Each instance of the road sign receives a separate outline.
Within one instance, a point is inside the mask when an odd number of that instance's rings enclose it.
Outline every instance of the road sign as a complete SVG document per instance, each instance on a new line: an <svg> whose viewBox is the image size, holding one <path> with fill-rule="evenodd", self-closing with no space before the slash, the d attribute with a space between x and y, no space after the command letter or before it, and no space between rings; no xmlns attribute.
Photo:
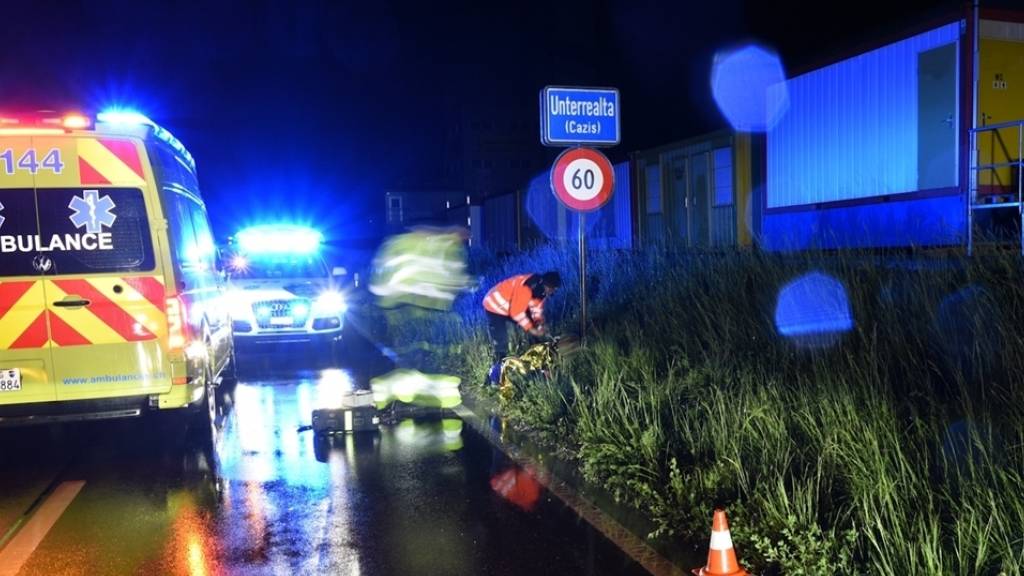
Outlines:
<svg viewBox="0 0 1024 576"><path fill-rule="evenodd" d="M589 212L599 209L611 198L614 188L614 172L611 162L600 152L591 148L572 148L566 150L555 160L551 172L551 186L556 196L569 209L579 212Z"/></svg>
<svg viewBox="0 0 1024 576"><path fill-rule="evenodd" d="M541 91L541 140L544 145L551 146L577 145L610 146L620 144L620 123L619 94L617 89L607 88L577 88L548 86Z"/></svg>

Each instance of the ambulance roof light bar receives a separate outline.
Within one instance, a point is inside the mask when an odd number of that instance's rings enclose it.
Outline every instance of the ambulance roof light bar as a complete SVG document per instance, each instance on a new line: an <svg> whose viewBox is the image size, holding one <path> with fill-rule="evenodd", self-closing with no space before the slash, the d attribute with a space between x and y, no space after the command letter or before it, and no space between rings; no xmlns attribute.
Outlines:
<svg viewBox="0 0 1024 576"><path fill-rule="evenodd" d="M109 109L97 114L97 118L98 122L113 124L157 126L154 122L146 116L136 111L127 109Z"/></svg>
<svg viewBox="0 0 1024 576"><path fill-rule="evenodd" d="M89 128L92 124L92 119L82 114L76 113L60 114L50 111L42 111L37 113L18 115L0 115L0 134L57 134L72 130Z"/></svg>
<svg viewBox="0 0 1024 576"><path fill-rule="evenodd" d="M62 119L62 124L65 129L87 129L92 125L92 121L89 117L79 114L67 114Z"/></svg>
<svg viewBox="0 0 1024 576"><path fill-rule="evenodd" d="M154 136L168 144L186 160L190 168L195 172L195 163L193 157L180 141L167 130L143 114L135 110L124 108L109 108L97 114L97 122L114 127L130 128L137 127L146 127L151 128Z"/></svg>

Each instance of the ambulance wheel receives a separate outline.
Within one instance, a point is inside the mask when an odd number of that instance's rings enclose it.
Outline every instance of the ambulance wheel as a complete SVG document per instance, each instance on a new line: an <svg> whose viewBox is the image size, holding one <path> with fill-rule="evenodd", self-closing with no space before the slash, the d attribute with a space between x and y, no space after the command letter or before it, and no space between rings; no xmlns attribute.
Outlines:
<svg viewBox="0 0 1024 576"><path fill-rule="evenodd" d="M233 347L230 353L228 362L221 374L221 385L230 387L235 385L237 382L237 360L234 348Z"/></svg>
<svg viewBox="0 0 1024 576"><path fill-rule="evenodd" d="M217 405L216 396L216 387L213 382L211 373L207 373L203 398L197 406L193 418L191 427L195 437L205 443L214 441L216 434Z"/></svg>

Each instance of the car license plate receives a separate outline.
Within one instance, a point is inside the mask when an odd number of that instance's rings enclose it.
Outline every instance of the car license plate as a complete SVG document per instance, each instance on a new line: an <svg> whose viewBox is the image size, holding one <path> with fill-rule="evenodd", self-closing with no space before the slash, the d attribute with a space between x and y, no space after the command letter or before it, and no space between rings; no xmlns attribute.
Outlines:
<svg viewBox="0 0 1024 576"><path fill-rule="evenodd" d="M8 392L21 390L21 377L19 369L0 369L0 392Z"/></svg>
<svg viewBox="0 0 1024 576"><path fill-rule="evenodd" d="M284 325L291 326L294 322L293 318L288 317L275 317L271 319L271 325Z"/></svg>

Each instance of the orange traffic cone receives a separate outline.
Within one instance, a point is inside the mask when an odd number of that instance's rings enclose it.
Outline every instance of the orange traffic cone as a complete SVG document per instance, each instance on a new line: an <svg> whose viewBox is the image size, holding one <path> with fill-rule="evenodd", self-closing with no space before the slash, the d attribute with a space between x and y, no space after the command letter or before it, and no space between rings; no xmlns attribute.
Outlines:
<svg viewBox="0 0 1024 576"><path fill-rule="evenodd" d="M750 576L746 570L739 565L732 542L725 511L717 508L714 512L712 532L710 542L708 558L706 566L691 570L695 576Z"/></svg>

